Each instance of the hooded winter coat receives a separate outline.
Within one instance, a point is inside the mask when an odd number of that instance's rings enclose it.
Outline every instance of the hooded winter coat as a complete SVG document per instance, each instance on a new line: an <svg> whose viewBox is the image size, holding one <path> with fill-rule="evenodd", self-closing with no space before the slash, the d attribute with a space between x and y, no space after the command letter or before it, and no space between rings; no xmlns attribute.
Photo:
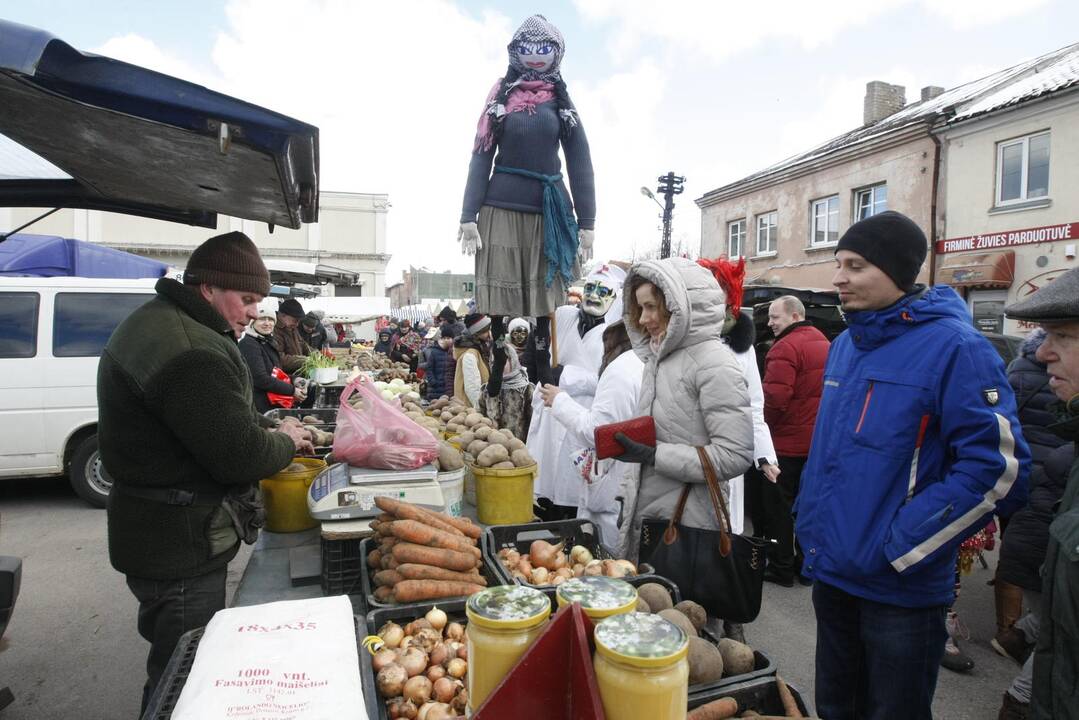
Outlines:
<svg viewBox="0 0 1079 720"><path fill-rule="evenodd" d="M1048 407L1058 401L1049 384L1045 364L1036 359L1035 354L1044 339L1044 331L1035 331L1020 345L1020 354L1008 365L1008 380L1015 393L1019 419L1025 439L1030 447L1032 462L1035 467L1041 466L1052 451L1068 441L1046 428L1057 420Z"/></svg>
<svg viewBox="0 0 1079 720"><path fill-rule="evenodd" d="M956 553L961 542L986 525L994 511L1009 515L1026 501L1030 457L1015 414L1015 402L999 355L971 324L967 306L950 287L919 288L885 309L847 313L848 329L831 344L811 449L794 509L797 535L806 557L801 573L861 598L890 605L917 608L949 605L954 599Z"/></svg>
<svg viewBox="0 0 1079 720"><path fill-rule="evenodd" d="M741 366L720 336L725 316L725 295L709 271L686 258L636 263L625 280L625 322L635 351L645 365L638 404L638 416L651 415L655 420L657 443L654 463L640 465L637 473L627 473L624 497L634 499L623 549L626 557L637 558L643 521L671 519L685 484L691 487L681 523L693 528L720 529L696 449L704 446L714 466L724 495L728 495L727 480L742 475L753 461L754 432L749 397ZM638 276L660 288L670 314L666 335L654 350L650 338L637 324L639 310L632 289Z"/></svg>

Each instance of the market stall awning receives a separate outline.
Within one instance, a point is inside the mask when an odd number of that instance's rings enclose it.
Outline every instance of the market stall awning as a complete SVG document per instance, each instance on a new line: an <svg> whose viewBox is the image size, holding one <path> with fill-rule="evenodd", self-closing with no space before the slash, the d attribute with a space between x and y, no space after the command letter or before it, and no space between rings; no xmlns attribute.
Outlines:
<svg viewBox="0 0 1079 720"><path fill-rule="evenodd" d="M317 220L319 185L318 128L189 82L106 57L83 53L44 31L0 20L0 137L0 159L5 161L0 177L0 207L85 208L118 212L215 228L218 213L293 228Z"/></svg>
<svg viewBox="0 0 1079 720"><path fill-rule="evenodd" d="M957 287L982 288L1010 288L1014 279L1015 255L1013 250L973 255L967 254L948 256L937 269L935 283Z"/></svg>

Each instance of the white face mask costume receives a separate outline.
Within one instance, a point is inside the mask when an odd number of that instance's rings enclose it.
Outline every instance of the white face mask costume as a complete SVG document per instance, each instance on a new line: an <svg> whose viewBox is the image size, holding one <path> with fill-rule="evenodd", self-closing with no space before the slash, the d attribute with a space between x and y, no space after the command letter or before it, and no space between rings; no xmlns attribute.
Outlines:
<svg viewBox="0 0 1079 720"><path fill-rule="evenodd" d="M552 68L557 56L555 48L551 43L537 42L519 42L514 50L518 63L529 71L539 74L544 74Z"/></svg>
<svg viewBox="0 0 1079 720"><path fill-rule="evenodd" d="M602 279L590 279L584 284L581 311L595 317L601 317L605 316L617 296L617 290L615 286Z"/></svg>

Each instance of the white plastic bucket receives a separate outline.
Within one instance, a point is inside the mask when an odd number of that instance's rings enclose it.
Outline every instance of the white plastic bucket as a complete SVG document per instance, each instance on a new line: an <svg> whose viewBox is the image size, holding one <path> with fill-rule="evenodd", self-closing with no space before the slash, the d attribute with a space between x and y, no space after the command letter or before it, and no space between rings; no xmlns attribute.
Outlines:
<svg viewBox="0 0 1079 720"><path fill-rule="evenodd" d="M453 517L461 517L464 485L464 476L465 468L438 474L437 478L443 496L445 513Z"/></svg>
<svg viewBox="0 0 1079 720"><path fill-rule="evenodd" d="M475 477L471 469L470 464L466 462L464 470L464 501L468 503L474 507L477 506L476 485Z"/></svg>
<svg viewBox="0 0 1079 720"><path fill-rule="evenodd" d="M338 368L318 368L313 370L311 380L314 382L321 384L329 384L337 381L338 377Z"/></svg>

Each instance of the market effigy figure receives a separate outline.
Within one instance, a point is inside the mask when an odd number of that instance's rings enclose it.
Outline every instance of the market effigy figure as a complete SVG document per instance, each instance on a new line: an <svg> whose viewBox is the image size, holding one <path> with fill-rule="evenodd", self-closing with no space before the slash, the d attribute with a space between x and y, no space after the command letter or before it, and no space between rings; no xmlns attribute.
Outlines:
<svg viewBox="0 0 1079 720"><path fill-rule="evenodd" d="M505 317L530 316L538 318L535 333L540 380L547 381L550 370L550 316L564 303L569 285L580 273L580 263L591 259L595 214L594 177L587 138L559 70L566 46L559 30L540 15L532 15L520 26L508 46L509 64L506 75L494 84L479 122L465 190L458 238L466 255L475 255L476 307L491 316L495 346L489 395L498 395L505 358ZM559 147L565 155L571 195L562 179Z"/></svg>

